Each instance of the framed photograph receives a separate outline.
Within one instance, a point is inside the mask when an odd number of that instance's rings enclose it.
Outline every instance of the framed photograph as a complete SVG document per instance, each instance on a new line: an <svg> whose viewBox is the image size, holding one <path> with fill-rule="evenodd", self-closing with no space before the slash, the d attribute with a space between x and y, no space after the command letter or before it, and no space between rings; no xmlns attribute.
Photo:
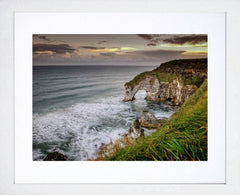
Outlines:
<svg viewBox="0 0 240 195"><path fill-rule="evenodd" d="M116 14L50 13L15 13L15 175L15 183L225 183L225 41L225 13L182 13L136 14L124 13Z"/></svg>

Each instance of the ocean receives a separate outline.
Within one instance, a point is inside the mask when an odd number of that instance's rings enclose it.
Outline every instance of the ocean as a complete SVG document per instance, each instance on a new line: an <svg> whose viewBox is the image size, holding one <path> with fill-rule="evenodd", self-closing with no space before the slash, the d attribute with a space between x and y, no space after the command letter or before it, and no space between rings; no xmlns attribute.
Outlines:
<svg viewBox="0 0 240 195"><path fill-rule="evenodd" d="M155 114L156 117L169 117L174 113L174 109L168 101L162 102L153 102L144 100L146 91L139 91L136 95L136 100L129 102L123 102L124 94L124 84L134 78L137 74L154 69L156 67L144 66L33 66L33 160L42 160L49 152L58 151L66 155L68 160L75 161L79 161L94 157L103 145L122 137L126 134L136 118L139 118L142 110L147 110ZM151 130L145 130L145 134L151 133Z"/></svg>

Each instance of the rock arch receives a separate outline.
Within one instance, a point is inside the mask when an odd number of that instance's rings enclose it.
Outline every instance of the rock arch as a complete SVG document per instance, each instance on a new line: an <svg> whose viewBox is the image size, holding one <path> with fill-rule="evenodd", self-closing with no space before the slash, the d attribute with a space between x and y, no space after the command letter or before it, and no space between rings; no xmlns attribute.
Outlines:
<svg viewBox="0 0 240 195"><path fill-rule="evenodd" d="M149 100L155 100L157 98L160 84L158 80L158 79L151 77L146 77L145 79L141 81L137 84L133 86L127 85L125 85L125 94L124 101L131 101L135 99L135 95L136 95L138 91L142 90L146 91L146 99Z"/></svg>
<svg viewBox="0 0 240 195"><path fill-rule="evenodd" d="M135 98L136 93L140 90L145 90L146 92L146 100L155 101L163 101L169 99L174 102L175 106L181 104L196 91L197 87L196 85L184 85L181 79L176 78L171 82L160 82L157 78L150 76L148 76L135 85L131 85L125 84L125 92L124 101L133 101Z"/></svg>

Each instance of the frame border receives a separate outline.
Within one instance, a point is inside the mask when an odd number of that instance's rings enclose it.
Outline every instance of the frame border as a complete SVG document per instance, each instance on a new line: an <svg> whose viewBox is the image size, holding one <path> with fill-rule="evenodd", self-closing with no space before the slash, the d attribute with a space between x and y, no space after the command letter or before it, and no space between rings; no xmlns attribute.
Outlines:
<svg viewBox="0 0 240 195"><path fill-rule="evenodd" d="M94 14L66 13L16 13L15 32L15 122L15 182L18 183L128 183L225 183L225 128L225 95L225 55L225 15L221 13L196 14L190 13L135 14L128 13L120 14ZM76 161L72 162L36 162L32 161L32 64L32 34L58 34L145 34L149 33L154 34L208 34L208 128L208 161L182 161L178 162L172 161L163 161L155 162L137 161L93 162ZM216 94L220 97L215 99ZM162 174L155 174L157 172Z"/></svg>

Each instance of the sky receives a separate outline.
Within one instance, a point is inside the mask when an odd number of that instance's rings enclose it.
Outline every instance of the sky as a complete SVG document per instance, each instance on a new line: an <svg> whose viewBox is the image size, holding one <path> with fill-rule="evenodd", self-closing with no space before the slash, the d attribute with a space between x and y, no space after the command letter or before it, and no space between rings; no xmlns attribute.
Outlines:
<svg viewBox="0 0 240 195"><path fill-rule="evenodd" d="M138 34L140 35L132 34L33 34L33 65L111 65L118 65L157 66L164 62L177 59L200 58L207 58L207 34Z"/></svg>

